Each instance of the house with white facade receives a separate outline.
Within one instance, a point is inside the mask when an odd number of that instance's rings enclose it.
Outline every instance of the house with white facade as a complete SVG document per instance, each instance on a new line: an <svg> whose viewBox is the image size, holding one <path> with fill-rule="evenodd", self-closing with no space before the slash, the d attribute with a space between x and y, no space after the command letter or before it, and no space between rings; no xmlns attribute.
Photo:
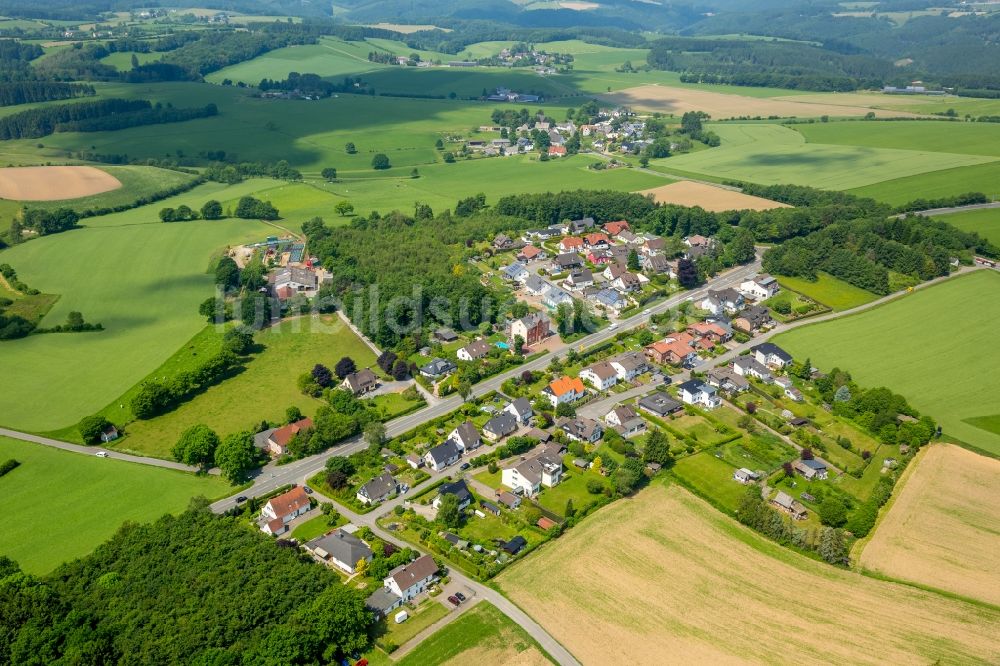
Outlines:
<svg viewBox="0 0 1000 666"><path fill-rule="evenodd" d="M261 509L260 529L266 533L277 536L288 531L290 522L309 511L311 507L309 497L301 486L297 486L288 491L270 499Z"/></svg>
<svg viewBox="0 0 1000 666"><path fill-rule="evenodd" d="M784 368L792 363L792 356L778 346L770 342L766 342L751 348L751 352L756 360L765 366L777 368Z"/></svg>
<svg viewBox="0 0 1000 666"><path fill-rule="evenodd" d="M618 380L618 374L614 367L607 361L601 361L587 367L580 371L579 377L598 390L603 391L607 390L612 386L616 384Z"/></svg>
<svg viewBox="0 0 1000 666"><path fill-rule="evenodd" d="M523 458L502 470L501 477L502 484L525 496L532 496L538 493L544 487L552 487L558 484L562 475L562 461L559 455L547 447L540 453L530 458Z"/></svg>
<svg viewBox="0 0 1000 666"><path fill-rule="evenodd" d="M684 403L712 409L721 405L721 400L718 396L715 388L696 379L692 379L678 385L678 395Z"/></svg>
<svg viewBox="0 0 1000 666"><path fill-rule="evenodd" d="M388 577L383 580L383 586L396 595L403 601L409 601L428 588L433 581L437 578L438 566L430 555L424 555L409 563L391 571Z"/></svg>
<svg viewBox="0 0 1000 666"><path fill-rule="evenodd" d="M586 389L581 379L562 376L552 382L541 391L550 401L555 409L561 404L573 402L583 397L586 393Z"/></svg>
<svg viewBox="0 0 1000 666"><path fill-rule="evenodd" d="M462 424L455 428L449 435L449 440L453 441L458 447L463 452L471 451L479 447L482 442L480 434L478 430L471 420L467 420Z"/></svg>
<svg viewBox="0 0 1000 666"><path fill-rule="evenodd" d="M775 295L780 291L780 287L777 281L773 276L762 274L743 282L739 286L739 291L746 297L758 301L765 300Z"/></svg>

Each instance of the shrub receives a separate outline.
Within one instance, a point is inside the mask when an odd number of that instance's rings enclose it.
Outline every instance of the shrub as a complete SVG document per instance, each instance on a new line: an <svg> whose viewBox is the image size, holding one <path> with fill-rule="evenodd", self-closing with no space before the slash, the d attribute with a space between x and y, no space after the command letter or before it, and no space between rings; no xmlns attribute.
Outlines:
<svg viewBox="0 0 1000 666"><path fill-rule="evenodd" d="M82 418L77 428L83 440L87 444L92 444L98 442L103 431L108 428L111 424L108 419L101 415L94 415Z"/></svg>
<svg viewBox="0 0 1000 666"><path fill-rule="evenodd" d="M0 477L5 475L20 465L20 462L14 459L8 459L0 465Z"/></svg>
<svg viewBox="0 0 1000 666"><path fill-rule="evenodd" d="M588 480L586 486L588 493L596 495L600 494L604 491L605 485L600 479L593 478Z"/></svg>

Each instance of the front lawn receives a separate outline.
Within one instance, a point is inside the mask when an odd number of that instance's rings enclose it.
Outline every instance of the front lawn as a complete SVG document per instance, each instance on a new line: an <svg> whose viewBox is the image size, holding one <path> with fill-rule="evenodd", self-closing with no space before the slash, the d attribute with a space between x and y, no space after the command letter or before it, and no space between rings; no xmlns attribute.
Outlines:
<svg viewBox="0 0 1000 666"><path fill-rule="evenodd" d="M310 519L299 525L291 532L291 537L297 539L301 544L344 525L349 522L344 516L338 516L337 520L331 524L329 515L320 515Z"/></svg>
<svg viewBox="0 0 1000 666"><path fill-rule="evenodd" d="M402 645L428 627L445 617L450 611L434 598L426 598L415 608L410 608L407 604L391 612L388 617L381 621L379 629L384 625L384 632L376 638L377 644L388 651ZM394 620L394 615L403 609L408 613L409 617L405 622L397 624Z"/></svg>

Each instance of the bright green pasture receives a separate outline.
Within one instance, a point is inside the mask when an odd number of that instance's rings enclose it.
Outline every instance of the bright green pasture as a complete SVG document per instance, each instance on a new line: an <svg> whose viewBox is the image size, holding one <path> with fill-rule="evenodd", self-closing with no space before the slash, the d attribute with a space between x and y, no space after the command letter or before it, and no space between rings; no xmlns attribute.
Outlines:
<svg viewBox="0 0 1000 666"><path fill-rule="evenodd" d="M387 39L369 38L365 40L368 51L381 51L391 53L398 56L404 56L408 57L415 53L420 56L421 60L434 62L439 60L445 62L464 59L462 55L456 55L433 51L411 48L403 42ZM364 56L367 58L367 51Z"/></svg>
<svg viewBox="0 0 1000 666"><path fill-rule="evenodd" d="M982 209L965 212L938 216L937 220L944 222L964 231L977 233L982 237L1000 247L1000 209Z"/></svg>
<svg viewBox="0 0 1000 666"><path fill-rule="evenodd" d="M229 220L164 224L154 221L159 206L155 205L91 220L94 226L27 242L0 253L3 262L12 264L24 281L43 292L61 295L58 301L43 321L43 326L62 323L70 311L81 311L88 322L103 323L105 331L32 336L0 344L0 359L4 380L0 385L0 422L7 426L34 431L62 428L107 405L164 361L204 326L204 319L197 312L198 304L212 293L213 278L208 272L211 257L229 245L275 234L275 228L255 221Z"/></svg>
<svg viewBox="0 0 1000 666"><path fill-rule="evenodd" d="M112 53L101 59L101 63L111 65L122 71L129 71L132 67L132 57L134 54L140 64L145 64L159 60L163 57L163 53L150 52L150 53L124 51Z"/></svg>
<svg viewBox="0 0 1000 666"><path fill-rule="evenodd" d="M794 183L827 189L844 190L883 181L893 176L897 177L986 162L996 158L925 151L806 143L802 135L794 130L774 124L719 124L711 127L724 141L720 148L666 158L656 162L665 168L681 173L709 174L714 176L766 184Z"/></svg>
<svg viewBox="0 0 1000 666"><path fill-rule="evenodd" d="M1000 455L1000 434L977 427L965 420L1000 414L1000 374L994 370L1000 366L1000 348L995 344L997 323L1000 319L1000 273L983 270L918 291L857 315L802 327L776 337L774 341L797 357L810 357L815 365L825 370L837 366L849 370L857 382L865 386L886 386L903 395L919 410L930 415L943 425L945 433L995 455Z"/></svg>
<svg viewBox="0 0 1000 666"><path fill-rule="evenodd" d="M86 555L112 535L124 521L151 521L166 513L183 511L192 497L200 495L213 499L227 495L231 491L229 485L218 477L203 476L60 450L32 443L0 437L0 460L17 459L22 465L0 479L0 492L5 500L8 522L0 537L0 554L15 559L26 572L37 574L47 573L61 563Z"/></svg>
<svg viewBox="0 0 1000 666"><path fill-rule="evenodd" d="M849 188L847 192L864 197L872 197L896 206L919 198L932 199L952 196L969 192L981 192L993 199L1000 199L1000 160L988 163L970 166L952 168L897 178L860 187Z"/></svg>
<svg viewBox="0 0 1000 666"><path fill-rule="evenodd" d="M932 121L839 121L835 122L795 125L791 127L801 133L809 144L830 144L902 149L979 155L1000 156L1000 124Z"/></svg>
<svg viewBox="0 0 1000 666"><path fill-rule="evenodd" d="M363 77L376 91L418 95L428 95L447 96L453 93L461 98L480 97L484 90L490 95L497 87L505 87L521 93L538 94L548 98L564 96L576 96L580 93L565 78L558 75L541 76L529 70L498 68L428 68L390 67L367 74ZM529 104L533 111L539 104Z"/></svg>
<svg viewBox="0 0 1000 666"><path fill-rule="evenodd" d="M368 61L368 51L376 50L364 42L351 42L323 36L317 44L292 46L271 51L256 58L227 67L206 76L206 80L212 83L221 83L224 79L256 85L264 78L280 80L286 78L289 72L310 73L325 77L339 77L382 68L385 66Z"/></svg>
<svg viewBox="0 0 1000 666"><path fill-rule="evenodd" d="M672 473L704 495L710 497L729 510L735 512L745 493L745 486L733 479L733 473L736 468L708 452L701 452L676 461Z"/></svg>
<svg viewBox="0 0 1000 666"><path fill-rule="evenodd" d="M844 310L853 308L876 299L877 295L854 286L827 273L819 272L815 281L794 277L779 276L779 282L782 286L805 295L835 310Z"/></svg>

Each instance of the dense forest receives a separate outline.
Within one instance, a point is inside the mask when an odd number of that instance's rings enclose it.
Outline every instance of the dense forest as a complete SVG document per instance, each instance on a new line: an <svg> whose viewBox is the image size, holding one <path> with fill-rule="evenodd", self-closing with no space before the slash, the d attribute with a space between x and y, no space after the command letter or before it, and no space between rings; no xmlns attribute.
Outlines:
<svg viewBox="0 0 1000 666"><path fill-rule="evenodd" d="M56 664L309 664L332 663L342 655L365 649L372 615L365 609L363 593L343 585L335 573L247 525L241 518L212 516L204 502L194 501L191 508L179 517L166 516L149 525L128 524L92 554L41 578L22 573L10 559L0 558L0 663L51 665Z"/></svg>
<svg viewBox="0 0 1000 666"><path fill-rule="evenodd" d="M43 107L24 111L0 118L0 139L37 138L46 136L56 132L87 132L115 130L144 125L178 122L217 115L218 109L213 103L200 108L178 109L169 105L153 104L146 100L104 99L94 101Z"/></svg>
<svg viewBox="0 0 1000 666"><path fill-rule="evenodd" d="M0 106L7 106L55 100L63 100L83 96L91 96L95 94L94 88L88 85L46 81L16 81L0 83Z"/></svg>

